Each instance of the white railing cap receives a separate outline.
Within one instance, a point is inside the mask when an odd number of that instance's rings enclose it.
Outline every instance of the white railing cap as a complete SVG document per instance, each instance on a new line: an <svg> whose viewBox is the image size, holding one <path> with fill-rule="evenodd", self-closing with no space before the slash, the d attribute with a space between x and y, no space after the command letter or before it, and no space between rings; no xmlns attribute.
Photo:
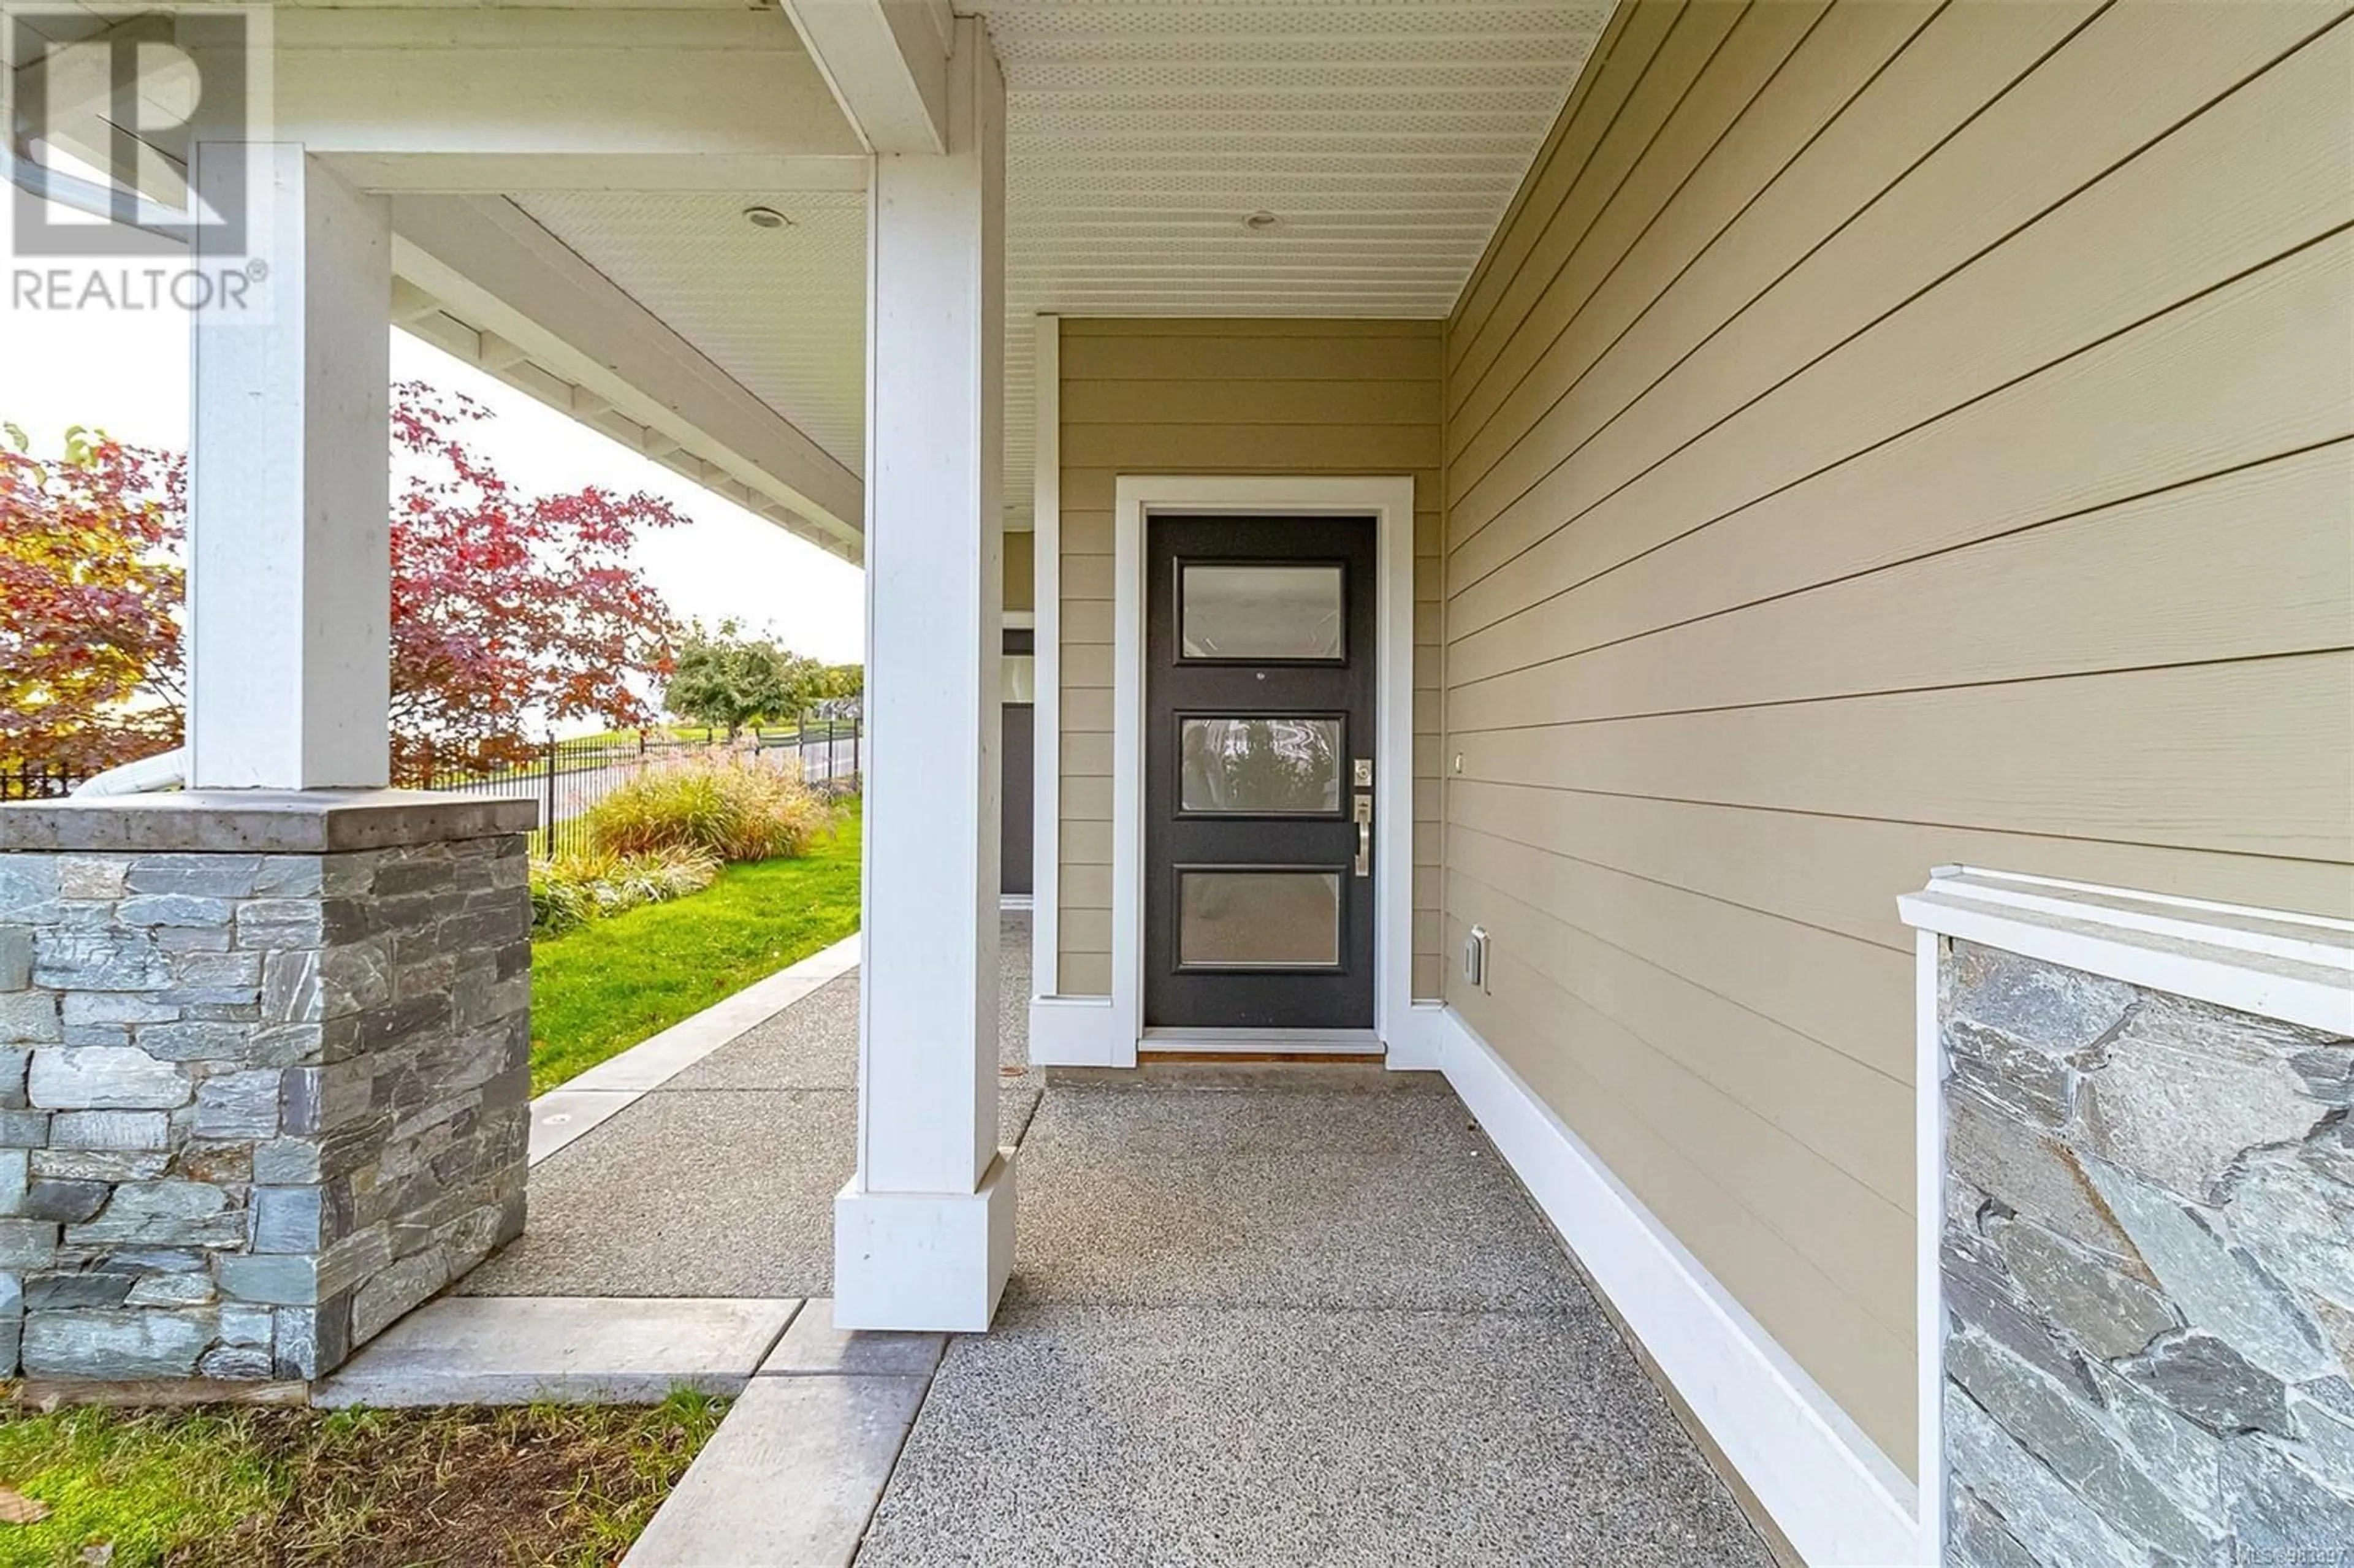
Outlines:
<svg viewBox="0 0 2354 1568"><path fill-rule="evenodd" d="M2354 922L1965 866L1935 870L1926 887L1897 900L1904 922L1917 928L2240 1011L2341 1034L2354 1035Z"/></svg>

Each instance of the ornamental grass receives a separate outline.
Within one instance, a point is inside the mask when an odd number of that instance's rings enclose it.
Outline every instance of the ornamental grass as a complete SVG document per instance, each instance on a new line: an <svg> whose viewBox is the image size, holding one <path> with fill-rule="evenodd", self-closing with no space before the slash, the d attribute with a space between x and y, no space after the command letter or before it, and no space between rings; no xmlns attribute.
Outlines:
<svg viewBox="0 0 2354 1568"><path fill-rule="evenodd" d="M566 852L532 869L530 888L535 932L545 935L567 931L595 918L649 904L680 897L707 888L718 876L722 862L706 850L673 847L625 855L593 847Z"/></svg>
<svg viewBox="0 0 2354 1568"><path fill-rule="evenodd" d="M830 805L806 785L795 765L716 750L656 763L606 796L587 812L582 821L589 842L597 851L626 857L670 851L698 851L721 862L754 861L806 854L812 841L832 827Z"/></svg>

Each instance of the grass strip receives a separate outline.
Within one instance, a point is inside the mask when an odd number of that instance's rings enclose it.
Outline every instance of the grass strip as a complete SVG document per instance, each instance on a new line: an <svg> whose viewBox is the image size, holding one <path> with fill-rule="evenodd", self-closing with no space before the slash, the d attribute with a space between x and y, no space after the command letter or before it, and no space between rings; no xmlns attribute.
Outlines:
<svg viewBox="0 0 2354 1568"><path fill-rule="evenodd" d="M859 928L860 803L853 797L836 806L836 832L815 842L807 856L730 865L711 888L679 899L627 911L533 943L533 1093L542 1093L758 980L828 947Z"/></svg>
<svg viewBox="0 0 2354 1568"><path fill-rule="evenodd" d="M222 1407L142 1413L84 1406L0 1415L0 1483L52 1509L35 1524L0 1524L0 1563L9 1568L73 1568L101 1561L114 1568L594 1568L619 1560L724 1414L725 1402L683 1389L656 1407L550 1405L385 1411Z"/></svg>

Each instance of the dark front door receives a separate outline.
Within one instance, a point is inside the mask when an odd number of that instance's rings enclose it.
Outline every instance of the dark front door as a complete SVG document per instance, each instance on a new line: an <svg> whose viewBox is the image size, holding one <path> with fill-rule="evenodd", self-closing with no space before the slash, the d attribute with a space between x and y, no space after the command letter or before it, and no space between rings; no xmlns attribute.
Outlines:
<svg viewBox="0 0 2354 1568"><path fill-rule="evenodd" d="M1034 825L1034 705L1008 703L1002 706L1002 754L1000 892L1004 895L1029 895L1033 892Z"/></svg>
<svg viewBox="0 0 2354 1568"><path fill-rule="evenodd" d="M1204 1029L1371 1028L1373 1021L1373 900L1370 842L1376 712L1375 529L1372 518L1159 518L1149 524L1147 569L1145 1024Z"/></svg>

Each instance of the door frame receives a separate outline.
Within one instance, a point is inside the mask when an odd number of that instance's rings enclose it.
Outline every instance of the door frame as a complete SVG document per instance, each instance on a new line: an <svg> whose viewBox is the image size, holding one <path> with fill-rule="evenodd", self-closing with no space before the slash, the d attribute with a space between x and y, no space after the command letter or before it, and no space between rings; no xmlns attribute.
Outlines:
<svg viewBox="0 0 2354 1568"><path fill-rule="evenodd" d="M1376 531L1375 617L1377 629L1374 863L1374 1041L1352 1043L1349 1048L1390 1051L1411 1032L1413 879L1414 480L1409 476L1119 475L1115 484L1111 953L1110 1065L1130 1066L1145 1036L1142 1019L1144 842L1145 535L1152 515L1371 516ZM1231 1032L1204 1031L1199 1037L1158 1028L1148 1044L1152 1049L1234 1048ZM1287 1049L1331 1051L1334 1044L1310 1038L1330 1031L1307 1031L1296 1041L1278 1033L1253 1037L1282 1040Z"/></svg>

